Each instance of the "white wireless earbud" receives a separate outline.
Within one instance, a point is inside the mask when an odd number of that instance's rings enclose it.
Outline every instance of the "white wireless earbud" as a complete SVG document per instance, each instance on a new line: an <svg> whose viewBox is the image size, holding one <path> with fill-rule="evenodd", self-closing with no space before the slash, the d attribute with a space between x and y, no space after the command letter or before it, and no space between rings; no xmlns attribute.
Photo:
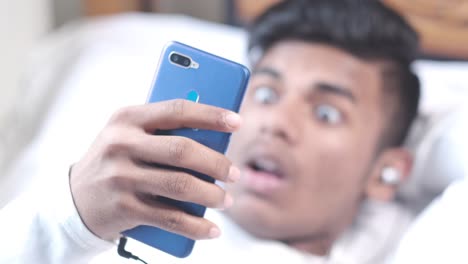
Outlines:
<svg viewBox="0 0 468 264"><path fill-rule="evenodd" d="M401 179L401 175L399 171L393 167L386 167L382 169L381 176L380 175L381 180L384 184L391 185L395 185L399 184Z"/></svg>

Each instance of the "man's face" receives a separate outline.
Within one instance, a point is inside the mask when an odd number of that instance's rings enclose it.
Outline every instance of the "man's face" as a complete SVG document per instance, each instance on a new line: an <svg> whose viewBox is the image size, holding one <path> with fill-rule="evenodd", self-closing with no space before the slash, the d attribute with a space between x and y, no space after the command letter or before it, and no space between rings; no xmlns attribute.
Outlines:
<svg viewBox="0 0 468 264"><path fill-rule="evenodd" d="M244 121L241 130L234 135L228 155L243 173L240 183L228 186L235 199L234 205L227 213L241 226L249 232L259 237L287 241L313 237L320 238L331 238L342 232L351 222L361 201L365 195L364 191L375 156L383 126L382 93L380 71L376 65L357 58L339 49L321 44L312 44L299 41L283 41L271 47L255 67L241 111Z"/></svg>

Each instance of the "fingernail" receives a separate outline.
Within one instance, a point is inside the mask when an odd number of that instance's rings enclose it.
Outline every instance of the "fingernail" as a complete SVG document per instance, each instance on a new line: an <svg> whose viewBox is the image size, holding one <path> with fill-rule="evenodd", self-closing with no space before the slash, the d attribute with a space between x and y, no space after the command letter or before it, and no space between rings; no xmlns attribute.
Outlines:
<svg viewBox="0 0 468 264"><path fill-rule="evenodd" d="M229 170L228 181L232 182L236 182L240 179L241 175L240 170L236 167L235 166L231 166Z"/></svg>
<svg viewBox="0 0 468 264"><path fill-rule="evenodd" d="M209 231L209 238L215 238L219 237L221 233L220 229L216 227L212 227Z"/></svg>
<svg viewBox="0 0 468 264"><path fill-rule="evenodd" d="M226 124L230 127L232 128L236 128L240 126L241 122L241 119L239 115L235 113L231 112L227 114L226 113L225 120Z"/></svg>
<svg viewBox="0 0 468 264"><path fill-rule="evenodd" d="M233 204L233 199L231 195L226 193L224 200L223 210L224 209L230 208Z"/></svg>

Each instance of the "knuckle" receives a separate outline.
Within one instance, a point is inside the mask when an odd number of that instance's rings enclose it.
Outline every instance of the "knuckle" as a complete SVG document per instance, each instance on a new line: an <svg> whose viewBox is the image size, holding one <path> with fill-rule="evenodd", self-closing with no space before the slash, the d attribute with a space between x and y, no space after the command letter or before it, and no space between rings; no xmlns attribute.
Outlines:
<svg viewBox="0 0 468 264"><path fill-rule="evenodd" d="M224 157L218 157L220 158L216 158L214 164L214 175L218 177L219 179L224 180L226 179L229 173L229 169L231 165L231 162Z"/></svg>
<svg viewBox="0 0 468 264"><path fill-rule="evenodd" d="M121 108L115 112L112 116L110 120L110 123L117 123L126 122L132 118L134 107L128 106L130 107L125 107Z"/></svg>
<svg viewBox="0 0 468 264"><path fill-rule="evenodd" d="M111 188L115 190L132 189L132 186L134 186L132 179L120 171L114 169L114 171L109 178L108 183Z"/></svg>
<svg viewBox="0 0 468 264"><path fill-rule="evenodd" d="M132 212L133 207L131 204L130 199L127 199L126 196L122 195L118 195L115 202L115 207L117 212L123 216L127 217L134 215L130 212Z"/></svg>
<svg viewBox="0 0 468 264"><path fill-rule="evenodd" d="M164 216L162 225L163 225L170 231L183 231L184 227L184 215L183 213L178 211L175 211L171 213Z"/></svg>
<svg viewBox="0 0 468 264"><path fill-rule="evenodd" d="M226 122L226 117L225 119L226 113L223 111L216 111L214 115L215 115L215 118L217 126L221 128L225 128L229 127Z"/></svg>
<svg viewBox="0 0 468 264"><path fill-rule="evenodd" d="M185 159L187 154L190 150L191 146L190 142L188 140L181 137L171 137L169 140L169 146L168 151L170 159L173 161L177 164L179 164Z"/></svg>
<svg viewBox="0 0 468 264"><path fill-rule="evenodd" d="M184 198L187 194L191 185L190 182L191 179L190 176L183 174L176 174L178 175L173 175L167 183L166 187L168 192L173 194L180 198Z"/></svg>
<svg viewBox="0 0 468 264"><path fill-rule="evenodd" d="M107 187L112 188L112 190L119 190L126 189L135 183L134 181L130 175L132 175L129 173L130 169L125 162L111 162L106 165L106 175L108 176L103 179L107 183Z"/></svg>
<svg viewBox="0 0 468 264"><path fill-rule="evenodd" d="M186 105L186 101L182 99L177 99L172 101L171 101L169 109L170 113L174 115L175 116L183 116L185 112Z"/></svg>
<svg viewBox="0 0 468 264"><path fill-rule="evenodd" d="M117 131L117 129L109 129L104 133L103 138L103 149L104 155L109 156L115 156L127 151L129 148L129 144L125 139L129 137L127 137L121 132Z"/></svg>

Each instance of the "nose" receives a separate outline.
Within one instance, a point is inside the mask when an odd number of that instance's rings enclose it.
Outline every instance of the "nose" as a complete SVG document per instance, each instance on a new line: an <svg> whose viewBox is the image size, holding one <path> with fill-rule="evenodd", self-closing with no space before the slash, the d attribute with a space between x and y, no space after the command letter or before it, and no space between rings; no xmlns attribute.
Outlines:
<svg viewBox="0 0 468 264"><path fill-rule="evenodd" d="M284 141L290 144L296 144L301 137L303 130L303 125L305 121L302 117L303 115L297 101L283 97L280 101L266 108L260 121L261 122L260 129L261 133Z"/></svg>

